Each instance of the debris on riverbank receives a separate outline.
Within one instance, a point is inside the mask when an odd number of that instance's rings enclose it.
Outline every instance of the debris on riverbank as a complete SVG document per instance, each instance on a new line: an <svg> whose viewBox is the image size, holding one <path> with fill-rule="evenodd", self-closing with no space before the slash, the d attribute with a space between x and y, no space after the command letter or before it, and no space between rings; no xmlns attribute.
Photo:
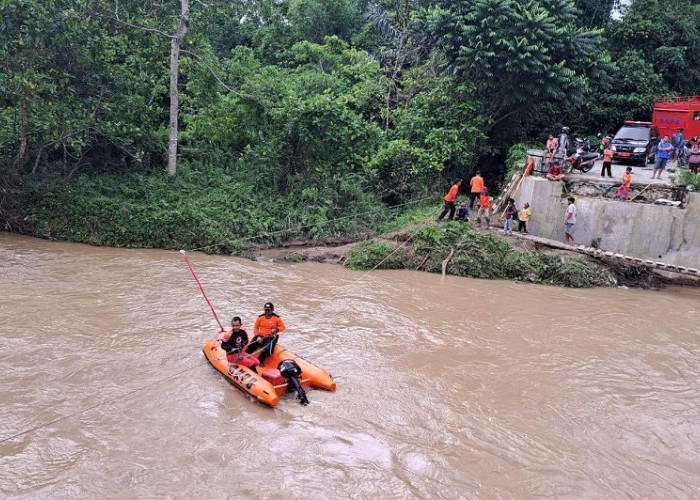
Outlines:
<svg viewBox="0 0 700 500"><path fill-rule="evenodd" d="M565 287L600 287L621 286L650 289L661 288L670 284L699 286L698 280L667 278L644 267L592 258L565 249L548 247L540 243L515 237L505 237L496 230L479 230L467 224L445 223L413 226L366 241L332 246L297 247L274 250L274 256L268 252L268 257L294 262L309 261L338 264L357 270L396 269L416 270L485 279L505 279Z"/></svg>

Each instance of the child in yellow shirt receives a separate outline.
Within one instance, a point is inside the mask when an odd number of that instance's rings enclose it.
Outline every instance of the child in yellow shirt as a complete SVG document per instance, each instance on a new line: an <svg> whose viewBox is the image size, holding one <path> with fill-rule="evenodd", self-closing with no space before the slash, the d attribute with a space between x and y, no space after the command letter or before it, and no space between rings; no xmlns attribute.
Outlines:
<svg viewBox="0 0 700 500"><path fill-rule="evenodd" d="M531 215L530 205L526 202L523 207L519 214L519 220L518 231L523 233L529 234L528 220Z"/></svg>

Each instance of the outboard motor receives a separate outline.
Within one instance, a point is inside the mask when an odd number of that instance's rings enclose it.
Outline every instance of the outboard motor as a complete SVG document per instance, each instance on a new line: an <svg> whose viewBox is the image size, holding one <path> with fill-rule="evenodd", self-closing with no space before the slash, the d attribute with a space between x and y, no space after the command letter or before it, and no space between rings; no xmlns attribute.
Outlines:
<svg viewBox="0 0 700 500"><path fill-rule="evenodd" d="M300 368L296 362L290 359L285 359L280 362L277 368L283 377L287 378L297 392L298 396L297 397L301 405L307 405L309 402L298 378L302 372Z"/></svg>

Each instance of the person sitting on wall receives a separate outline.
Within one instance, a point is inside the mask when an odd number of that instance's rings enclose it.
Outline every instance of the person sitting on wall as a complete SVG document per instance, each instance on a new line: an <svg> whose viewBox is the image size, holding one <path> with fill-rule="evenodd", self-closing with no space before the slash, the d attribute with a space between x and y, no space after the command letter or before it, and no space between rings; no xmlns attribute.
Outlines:
<svg viewBox="0 0 700 500"><path fill-rule="evenodd" d="M556 159L549 169L546 175L546 179L553 181L558 181L564 179L564 174L559 162Z"/></svg>

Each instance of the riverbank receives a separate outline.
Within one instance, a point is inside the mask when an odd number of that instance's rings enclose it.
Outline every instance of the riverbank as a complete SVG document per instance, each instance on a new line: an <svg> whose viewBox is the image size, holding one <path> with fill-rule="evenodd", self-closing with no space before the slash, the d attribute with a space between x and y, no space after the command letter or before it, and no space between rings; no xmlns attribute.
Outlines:
<svg viewBox="0 0 700 500"><path fill-rule="evenodd" d="M97 246L199 250L208 253L239 255L254 259L261 257L283 260L312 261L342 264L354 269L406 269L480 278L514 280L568 287L621 286L656 288L675 281L633 264L617 263L580 255L573 250L550 248L546 245L502 237L497 230L476 230L470 224L434 223L436 207L413 208L400 214L390 210L371 197L346 199L348 213L358 213L362 216L341 216L339 206L331 210L315 205L285 205L283 199L276 197L274 212L287 214L285 218L272 218L267 206L251 203L249 209L230 202L239 195L242 184L216 182L193 175L172 180L160 175L147 177L101 178L100 183L83 177L62 183L32 184L5 217L3 226L13 232L50 239L86 243ZM539 197L542 201L532 219L532 228L535 233L549 208L555 211L562 198L555 192Z"/></svg>
<svg viewBox="0 0 700 500"><path fill-rule="evenodd" d="M574 288L619 286L649 289L658 289L672 284L692 286L700 285L695 279L664 276L651 270L635 264L590 257L579 254L575 248L556 248L531 240L525 235L504 236L497 228L477 229L470 224L425 222L406 226L400 230L361 242L322 246L303 246L299 241L295 246L251 249L248 257L297 262L309 261L340 265L357 270L394 269L419 270L465 277L511 280Z"/></svg>

